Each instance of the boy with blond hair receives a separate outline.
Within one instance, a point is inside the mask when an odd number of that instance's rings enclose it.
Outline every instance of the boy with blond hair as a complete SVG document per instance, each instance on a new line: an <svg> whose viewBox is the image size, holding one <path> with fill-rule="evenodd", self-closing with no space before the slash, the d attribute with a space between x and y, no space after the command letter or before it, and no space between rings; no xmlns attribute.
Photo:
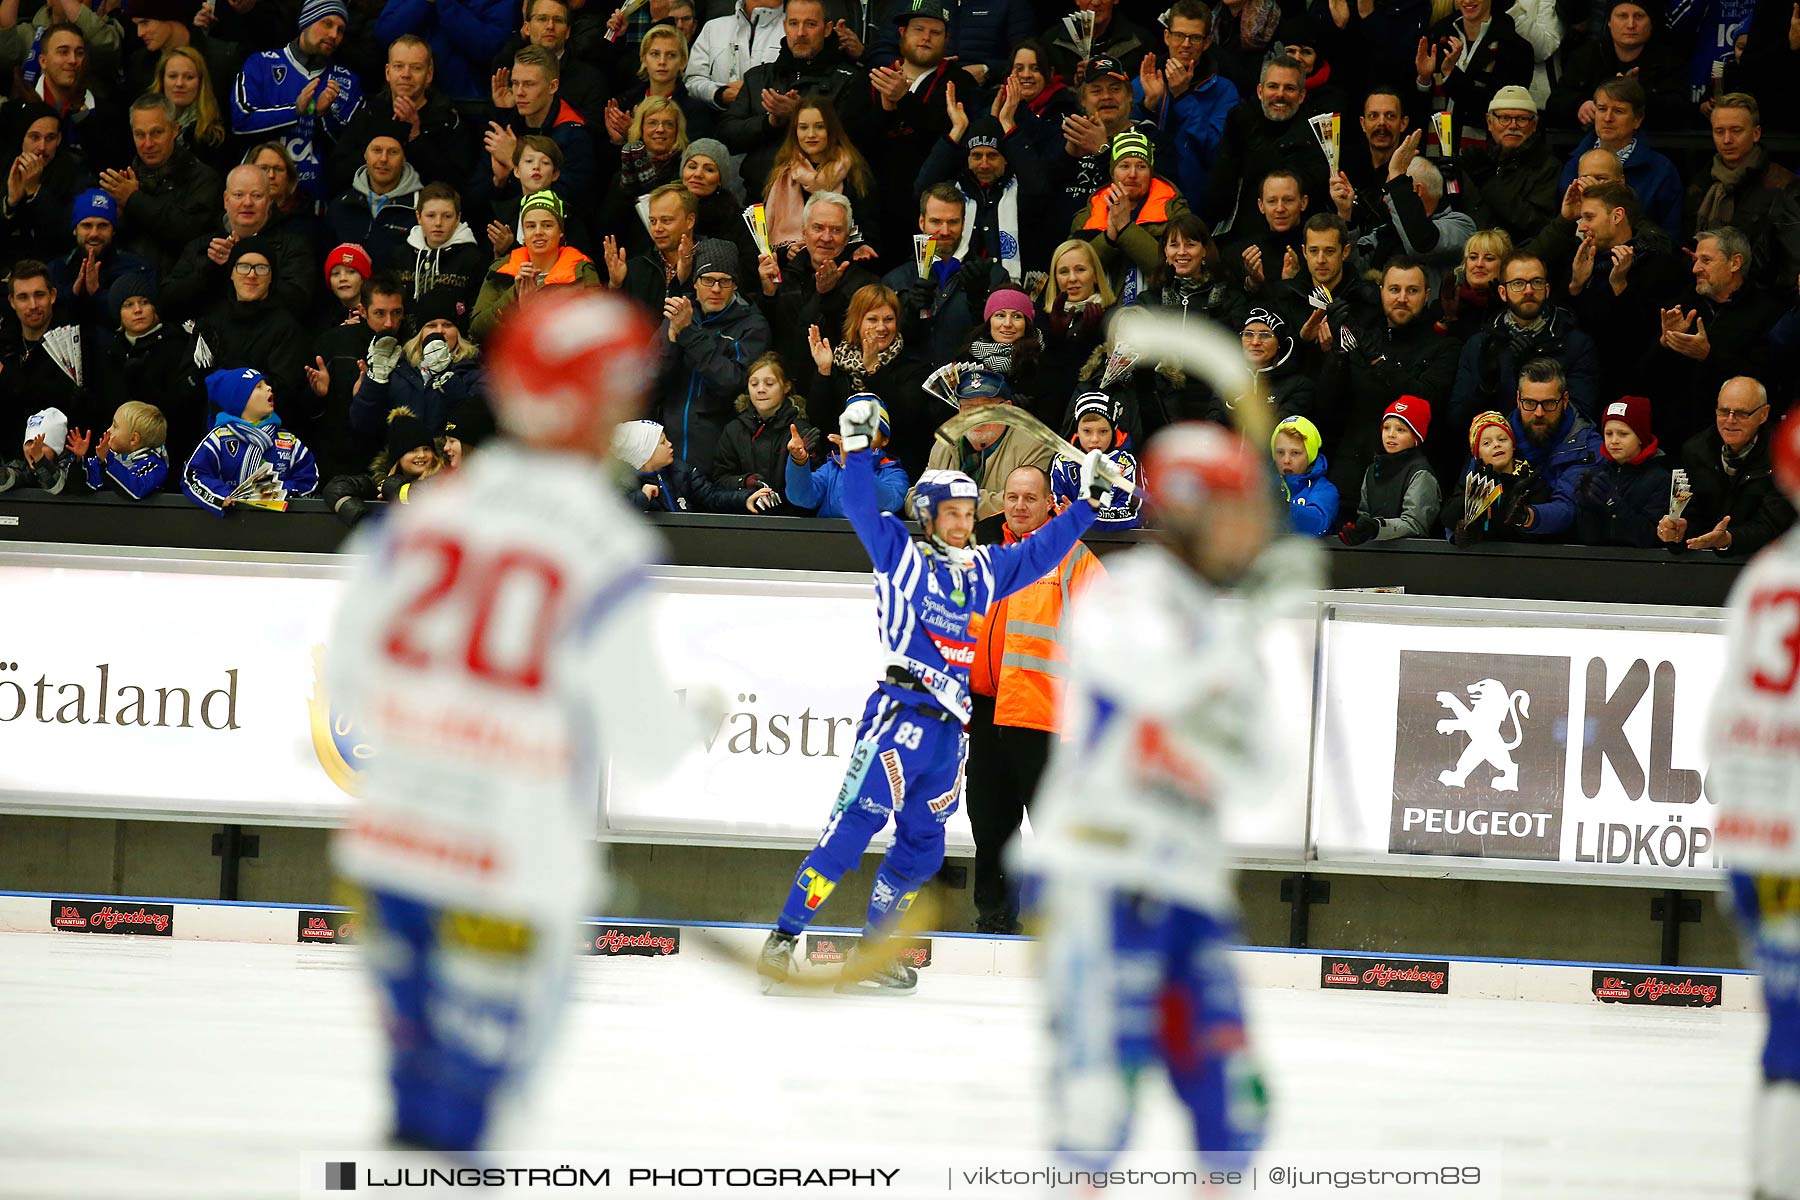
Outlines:
<svg viewBox="0 0 1800 1200"><path fill-rule="evenodd" d="M146 402L130 401L117 407L110 427L101 434L90 455L91 434L82 430L70 430L67 439L67 449L83 461L86 482L91 491L105 490L108 479L132 499L141 499L162 488L168 474L167 421L159 408Z"/></svg>

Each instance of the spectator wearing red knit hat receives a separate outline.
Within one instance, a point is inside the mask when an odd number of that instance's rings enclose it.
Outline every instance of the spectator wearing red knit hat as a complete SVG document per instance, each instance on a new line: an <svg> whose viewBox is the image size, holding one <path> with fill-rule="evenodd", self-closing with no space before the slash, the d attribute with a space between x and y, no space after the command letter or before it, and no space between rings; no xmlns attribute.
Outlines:
<svg viewBox="0 0 1800 1200"><path fill-rule="evenodd" d="M1427 536L1434 527L1441 502L1440 488L1422 449L1429 431L1431 408L1428 400L1405 394L1386 407L1380 426L1381 449L1363 477L1357 518L1339 529L1339 538L1348 545L1360 545L1368 541Z"/></svg>
<svg viewBox="0 0 1800 1200"><path fill-rule="evenodd" d="M363 286L373 273L373 266L368 253L362 245L352 242L345 242L334 247L325 258L323 270L328 292L331 298L329 305L329 318L341 322L355 318L360 314Z"/></svg>
<svg viewBox="0 0 1800 1200"><path fill-rule="evenodd" d="M1585 473L1576 489L1576 527L1582 544L1652 548L1658 546L1657 523L1669 508L1670 470L1652 430L1651 403L1645 396L1625 396L1611 403L1604 409L1602 431L1605 459Z"/></svg>

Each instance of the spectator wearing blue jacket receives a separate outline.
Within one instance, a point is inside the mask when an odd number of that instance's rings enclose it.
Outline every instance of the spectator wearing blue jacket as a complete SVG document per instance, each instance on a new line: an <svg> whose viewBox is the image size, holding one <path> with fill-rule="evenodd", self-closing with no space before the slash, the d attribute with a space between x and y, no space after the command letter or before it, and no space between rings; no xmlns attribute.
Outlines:
<svg viewBox="0 0 1800 1200"><path fill-rule="evenodd" d="M290 431L284 428L274 408L273 391L260 372L247 367L213 371L204 381L210 404L217 410L213 428L194 451L183 472L182 489L192 501L222 517L234 504L310 495L318 485L318 471L312 452ZM251 493L239 498L232 493L258 475L266 465L269 477Z"/></svg>
<svg viewBox="0 0 1800 1200"><path fill-rule="evenodd" d="M1169 53L1159 68L1153 55L1147 56L1138 77L1131 85L1134 98L1133 117L1154 122L1161 131L1175 183L1184 196L1197 200L1208 195L1210 172L1221 142L1227 115L1241 100L1235 85L1218 71L1210 53L1213 30L1212 12L1202 0L1180 0L1166 13L1163 37Z"/></svg>
<svg viewBox="0 0 1800 1200"><path fill-rule="evenodd" d="M789 461L786 473L786 492L788 504L797 509L809 509L818 517L843 518L842 495L844 461L841 447L832 452L823 463L815 467L808 461ZM911 483L899 463L880 451L887 444L890 431L889 417L885 406L876 401L878 428L871 444L878 454L875 466L875 482L878 504L882 512L900 514ZM833 433L828 439L836 446L841 439Z"/></svg>
<svg viewBox="0 0 1800 1200"><path fill-rule="evenodd" d="M1641 131L1647 106L1645 90L1635 77L1623 76L1602 81L1594 90L1594 127L1583 137L1564 166L1558 186L1565 191L1577 176L1582 155L1597 148L1612 151L1624 166L1624 181L1637 194L1643 214L1664 231L1680 230L1685 186L1673 162L1652 147Z"/></svg>
<svg viewBox="0 0 1800 1200"><path fill-rule="evenodd" d="M1296 533L1311 537L1325 536L1336 528L1339 505L1339 492L1327 477L1328 462L1321 449L1322 437L1316 426L1305 417L1295 415L1284 418L1276 425L1271 437L1271 451L1287 501L1290 525Z"/></svg>
<svg viewBox="0 0 1800 1200"><path fill-rule="evenodd" d="M1523 537L1547 540L1559 538L1573 527L1576 509L1575 493L1582 476L1605 457L1601 438L1594 426L1577 412L1571 402L1563 369L1556 359L1541 357L1527 361L1520 369L1516 408L1509 418L1519 454L1546 483L1552 496L1548 502L1526 506L1522 524L1516 525Z"/></svg>
<svg viewBox="0 0 1800 1200"><path fill-rule="evenodd" d="M424 39L432 53L437 85L455 102L487 102L491 97L491 61L498 47L514 32L514 0L386 0L375 23L375 36L385 45L408 33Z"/></svg>

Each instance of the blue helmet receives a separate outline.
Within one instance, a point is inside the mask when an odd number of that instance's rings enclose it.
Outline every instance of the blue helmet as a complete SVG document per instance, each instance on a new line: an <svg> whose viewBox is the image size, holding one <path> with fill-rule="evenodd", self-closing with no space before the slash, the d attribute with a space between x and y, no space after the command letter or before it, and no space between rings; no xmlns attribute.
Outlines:
<svg viewBox="0 0 1800 1200"><path fill-rule="evenodd" d="M922 523L935 519L939 505L946 500L965 499L978 502L980 497L979 487L971 477L961 471L951 470L928 470L918 480L913 491L912 505L915 517Z"/></svg>

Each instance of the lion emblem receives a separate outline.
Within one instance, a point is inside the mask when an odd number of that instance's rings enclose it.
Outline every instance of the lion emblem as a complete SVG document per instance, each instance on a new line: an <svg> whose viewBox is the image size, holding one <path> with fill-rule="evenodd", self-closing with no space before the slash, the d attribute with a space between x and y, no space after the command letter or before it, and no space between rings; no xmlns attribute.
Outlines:
<svg viewBox="0 0 1800 1200"><path fill-rule="evenodd" d="M1469 741L1455 767L1439 773L1439 782L1447 787L1464 788L1473 770L1486 763L1498 773L1492 786L1495 791L1518 791L1518 769L1512 754L1522 743L1522 718L1529 718L1530 695L1521 690L1508 693L1504 685L1493 678L1484 678L1467 687L1470 702L1467 706L1451 691L1439 691L1436 700L1455 715L1436 722L1438 734L1449 735L1459 732L1468 735ZM1504 741L1501 730L1509 719L1512 724L1512 738Z"/></svg>

